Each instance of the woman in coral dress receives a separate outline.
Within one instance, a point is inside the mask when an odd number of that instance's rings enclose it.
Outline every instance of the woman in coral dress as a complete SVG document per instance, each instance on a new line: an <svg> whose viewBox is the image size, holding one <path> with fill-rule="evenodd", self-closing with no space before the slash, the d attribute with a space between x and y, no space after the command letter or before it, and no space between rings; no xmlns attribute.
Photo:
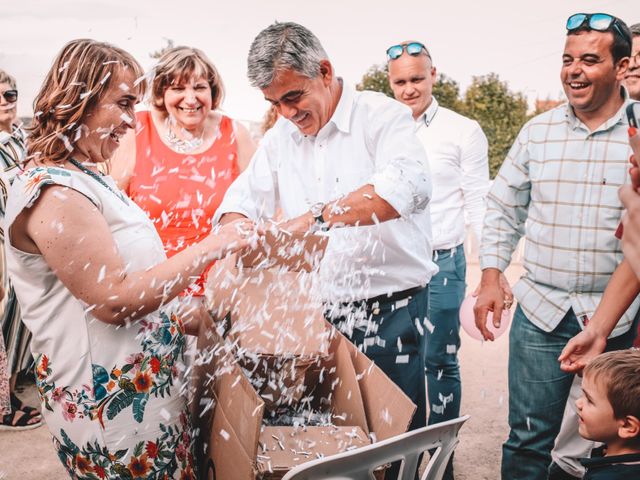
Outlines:
<svg viewBox="0 0 640 480"><path fill-rule="evenodd" d="M137 128L122 139L122 145L114 158L112 173L121 187L151 218L162 240L167 256L172 256L208 235L211 230L211 221L228 188L246 166L256 149L247 128L218 111L223 99L224 87L217 69L201 50L188 47L177 47L167 50L159 59L151 81L150 110L136 112ZM203 296L204 275L193 278L187 294L197 299Z"/></svg>

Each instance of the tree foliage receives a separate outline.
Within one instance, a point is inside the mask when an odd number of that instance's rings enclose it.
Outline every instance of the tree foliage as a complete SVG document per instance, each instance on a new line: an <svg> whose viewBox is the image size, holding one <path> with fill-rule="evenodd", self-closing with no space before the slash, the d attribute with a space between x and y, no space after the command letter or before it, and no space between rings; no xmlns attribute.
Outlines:
<svg viewBox="0 0 640 480"><path fill-rule="evenodd" d="M441 105L478 121L487 137L489 144L489 166L491 178L495 176L508 152L520 129L528 119L526 98L520 93L510 91L507 84L499 79L498 74L492 73L487 75L475 77L462 98L459 85L456 81L443 74L439 74L433 87L433 94ZM367 72L357 86L358 90L371 90L381 92L393 98L393 94L388 82L387 65L374 65Z"/></svg>
<svg viewBox="0 0 640 480"><path fill-rule="evenodd" d="M171 38L163 38L165 42L165 46L162 47L158 50L150 53L149 56L153 59L157 60L166 52L171 49L175 47L174 42Z"/></svg>
<svg viewBox="0 0 640 480"><path fill-rule="evenodd" d="M356 85L356 90L366 90L380 92L394 99L388 80L388 69L386 64L384 65L373 65L364 75L360 83Z"/></svg>
<svg viewBox="0 0 640 480"><path fill-rule="evenodd" d="M443 74L438 74L436 81L433 87L433 95L437 98L440 105L458 111L460 107L459 102L460 98L459 86L457 82ZM383 93L391 98L395 98L388 81L388 69L386 64L383 65L373 65L362 78L361 82L355 87L359 90L366 90L375 91Z"/></svg>
<svg viewBox="0 0 640 480"><path fill-rule="evenodd" d="M509 90L506 82L502 82L494 72L489 75L474 77L472 83L465 93L464 100L464 114L478 121L487 137L489 145L489 166L491 177L495 177L511 146L521 128L528 119L526 98L520 93L514 93Z"/></svg>

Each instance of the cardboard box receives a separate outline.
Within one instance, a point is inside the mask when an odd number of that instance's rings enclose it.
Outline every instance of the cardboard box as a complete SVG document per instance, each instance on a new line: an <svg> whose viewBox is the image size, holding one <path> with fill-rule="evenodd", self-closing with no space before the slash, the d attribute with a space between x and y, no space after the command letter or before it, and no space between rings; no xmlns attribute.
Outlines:
<svg viewBox="0 0 640 480"><path fill-rule="evenodd" d="M196 450L201 477L229 480L270 479L280 478L294 466L316 458L369 444L372 439L384 439L406 431L416 407L387 376L324 319L322 305L311 294L313 278L298 261L296 273L287 269L287 252L277 261L254 255L251 261L239 264L232 258L218 264L210 277L210 300L215 306L213 312L218 319L226 318L227 322L202 325L198 343L199 352L194 369L195 394L192 411L198 437ZM270 410L286 407L297 403L330 413L332 426L267 426L263 424ZM272 384L256 389L255 375L270 379ZM260 264L269 265L270 269L255 268Z"/></svg>

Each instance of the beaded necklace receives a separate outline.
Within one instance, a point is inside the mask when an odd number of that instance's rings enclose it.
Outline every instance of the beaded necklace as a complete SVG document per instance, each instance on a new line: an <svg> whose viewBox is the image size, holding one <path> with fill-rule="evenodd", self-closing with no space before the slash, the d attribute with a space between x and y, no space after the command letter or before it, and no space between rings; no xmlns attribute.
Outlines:
<svg viewBox="0 0 640 480"><path fill-rule="evenodd" d="M121 193L117 192L106 183L99 175L87 168L79 162L73 158L69 158L70 163L72 164L81 171L94 179L110 191L115 195L128 206L129 204L125 197Z"/></svg>

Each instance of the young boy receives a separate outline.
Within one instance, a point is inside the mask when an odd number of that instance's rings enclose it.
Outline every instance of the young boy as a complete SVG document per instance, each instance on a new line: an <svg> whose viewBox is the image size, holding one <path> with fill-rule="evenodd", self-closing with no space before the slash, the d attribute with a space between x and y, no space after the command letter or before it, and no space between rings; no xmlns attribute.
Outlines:
<svg viewBox="0 0 640 480"><path fill-rule="evenodd" d="M640 350L631 349L608 352L600 355L590 362L585 369L582 384L583 396L576 402L579 418L579 432L585 439L606 443L606 452L604 457L582 459L581 461L587 470L584 480L599 480L622 479L628 480L640 478Z"/></svg>

